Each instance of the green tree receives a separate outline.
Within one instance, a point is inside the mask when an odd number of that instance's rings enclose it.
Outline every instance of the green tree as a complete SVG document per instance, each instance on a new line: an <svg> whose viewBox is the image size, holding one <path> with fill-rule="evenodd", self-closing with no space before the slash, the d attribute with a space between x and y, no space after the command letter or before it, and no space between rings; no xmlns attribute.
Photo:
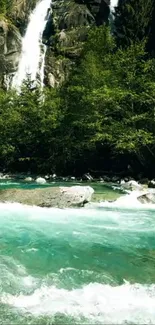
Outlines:
<svg viewBox="0 0 155 325"><path fill-rule="evenodd" d="M4 15L9 14L10 11L12 7L13 1L14 0L0 0L0 14L6 14Z"/></svg>
<svg viewBox="0 0 155 325"><path fill-rule="evenodd" d="M153 10L152 14L151 25L149 37L147 47L148 52L152 55L151 56L155 57L155 41L154 43L155 37L155 2L153 5Z"/></svg>
<svg viewBox="0 0 155 325"><path fill-rule="evenodd" d="M0 0L0 14L6 13L6 0Z"/></svg>
<svg viewBox="0 0 155 325"><path fill-rule="evenodd" d="M0 91L0 164L5 167L23 170L32 170L36 172L38 170L45 170L50 168L50 161L54 161L54 146L56 146L56 141L55 137L56 131L60 123L61 115L59 111L59 103L58 90L54 89L46 90L43 94L38 88L34 89L30 83L26 82L23 87L20 95L10 91L6 93ZM55 167L53 163L52 168Z"/></svg>
<svg viewBox="0 0 155 325"><path fill-rule="evenodd" d="M92 162L97 166L99 162L105 160L104 156L107 149L109 150L111 157L116 162L118 158L122 161L126 156L126 167L130 162L131 158L138 161L144 167L148 153L152 152L151 147L154 143L154 125L155 91L155 86L154 71L155 65L153 60L145 60L146 54L144 50L144 44L134 44L124 50L115 48L112 37L106 28L102 27L92 31L85 49L83 59L77 70L73 75L69 82L65 91L65 102L66 108L64 122L65 127L64 131L65 151L65 159L74 164L80 160L90 166ZM99 32L102 37L103 43L100 42ZM98 156L98 147L101 153ZM94 46L93 43L94 38L96 42ZM95 156L98 157L96 161Z"/></svg>
<svg viewBox="0 0 155 325"><path fill-rule="evenodd" d="M130 44L142 41L148 37L150 32L151 20L154 0L119 0L117 8L116 7L114 26L114 32L116 39L117 45L120 46L125 47L130 45Z"/></svg>
<svg viewBox="0 0 155 325"><path fill-rule="evenodd" d="M142 171L148 175L154 165L155 157L155 78L155 59L149 59L145 49L145 42L133 42L130 46L117 48L109 29L103 25L99 27L91 29L80 59L72 71L68 80L59 88L51 89L45 88L43 92L28 80L24 83L20 95L12 91L5 92L0 90L0 165L17 170L30 170L35 172L56 171L61 174L82 173L89 169L118 171L123 170L128 171L128 165L132 166L133 170Z"/></svg>

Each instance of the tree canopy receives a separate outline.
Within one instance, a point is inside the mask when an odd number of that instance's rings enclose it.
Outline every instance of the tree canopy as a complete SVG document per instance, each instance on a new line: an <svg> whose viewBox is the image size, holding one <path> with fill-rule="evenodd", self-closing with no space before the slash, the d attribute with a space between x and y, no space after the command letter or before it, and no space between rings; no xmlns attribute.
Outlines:
<svg viewBox="0 0 155 325"><path fill-rule="evenodd" d="M11 90L7 92L0 90L0 167L16 170L28 170L36 172L57 172L61 174L67 174L71 173L78 174L90 170L121 172L129 173L129 165L135 174L140 172L149 176L153 175L153 168L155 161L155 81L154 36L155 28L154 21L155 5L152 0L125 0L119 0L115 15L114 35L108 27L103 25L99 27L94 26L90 29L80 57L72 67L68 78L60 85L53 89L45 87L43 91L38 87L33 88L28 80L24 83L20 95ZM1 0L1 10L5 10L6 1ZM66 15L66 19L73 18ZM79 7L82 11L82 2Z"/></svg>

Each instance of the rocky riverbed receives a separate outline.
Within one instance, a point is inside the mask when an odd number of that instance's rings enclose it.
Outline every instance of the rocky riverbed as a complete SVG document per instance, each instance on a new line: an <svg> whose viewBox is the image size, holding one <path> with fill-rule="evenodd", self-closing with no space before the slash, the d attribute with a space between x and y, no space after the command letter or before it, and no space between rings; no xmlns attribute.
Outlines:
<svg viewBox="0 0 155 325"><path fill-rule="evenodd" d="M119 198L132 192L137 201L144 203L155 204L155 190L147 187L151 184L141 184L134 180L127 181L123 179L116 182L106 182L103 180L95 180L87 173L84 178L79 180L74 177L63 178L59 178L55 175L46 175L43 177L31 175L27 176L23 174L17 175L6 174L0 173L0 202L15 202L27 205L45 207L67 208L74 207L83 207L86 203L93 202L114 202Z"/></svg>
<svg viewBox="0 0 155 325"><path fill-rule="evenodd" d="M25 190L21 189L16 189L0 190L0 202L15 202L19 203L34 206L32 205L43 207L55 207L59 208L78 207L82 207L91 200L92 195L95 191L89 186L74 186L70 187L53 187L47 188L29 189Z"/></svg>

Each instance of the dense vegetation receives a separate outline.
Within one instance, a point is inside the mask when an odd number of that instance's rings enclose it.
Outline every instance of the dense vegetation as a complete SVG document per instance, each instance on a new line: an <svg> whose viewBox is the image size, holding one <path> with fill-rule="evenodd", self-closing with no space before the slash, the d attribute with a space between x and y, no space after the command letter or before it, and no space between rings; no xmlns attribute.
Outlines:
<svg viewBox="0 0 155 325"><path fill-rule="evenodd" d="M118 5L116 9L115 16L115 33L116 37L117 45L123 47L128 46L132 43L134 42L142 41L148 37L150 33L152 19L153 1L151 0L128 0L130 1L119 0Z"/></svg>
<svg viewBox="0 0 155 325"><path fill-rule="evenodd" d="M13 0L0 0L0 14L5 14L5 15L10 13L13 3Z"/></svg>
<svg viewBox="0 0 155 325"><path fill-rule="evenodd" d="M154 177L155 149L155 73L154 44L155 34L154 19L155 6L152 0L130 0L126 1L120 0L115 16L114 35L111 34L110 27L103 26L91 28L87 41L84 46L80 59L71 71L69 78L61 87L54 89L45 88L43 94L38 87L34 89L29 81L25 82L20 96L13 91L6 92L1 89L0 96L0 166L8 169L25 170L44 172L57 172L61 174L78 174L88 171L100 174L107 172L137 175Z"/></svg>

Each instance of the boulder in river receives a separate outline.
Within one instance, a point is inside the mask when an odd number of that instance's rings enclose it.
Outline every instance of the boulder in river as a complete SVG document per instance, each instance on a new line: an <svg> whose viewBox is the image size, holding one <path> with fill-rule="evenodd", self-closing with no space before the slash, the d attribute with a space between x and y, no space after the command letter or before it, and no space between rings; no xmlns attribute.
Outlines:
<svg viewBox="0 0 155 325"><path fill-rule="evenodd" d="M41 184L45 184L46 183L46 179L41 177L39 177L36 179L36 183Z"/></svg>
<svg viewBox="0 0 155 325"><path fill-rule="evenodd" d="M146 192L148 193L143 193L143 194L137 197L138 201L144 204L149 204L147 203L151 204L155 204L155 192Z"/></svg>
<svg viewBox="0 0 155 325"><path fill-rule="evenodd" d="M30 182L33 181L33 178L31 177L27 177L23 180L26 182Z"/></svg>
<svg viewBox="0 0 155 325"><path fill-rule="evenodd" d="M15 202L28 205L34 205L42 207L52 207L63 208L76 207L80 207L84 206L84 204L89 202L94 191L90 186L73 186L71 187L56 187L32 189L24 190L20 189L16 189L0 190L0 202Z"/></svg>
<svg viewBox="0 0 155 325"><path fill-rule="evenodd" d="M0 178L1 180L6 179L11 179L11 176L6 174L0 173Z"/></svg>
<svg viewBox="0 0 155 325"><path fill-rule="evenodd" d="M49 180L50 179L50 175L45 175L45 180Z"/></svg>
<svg viewBox="0 0 155 325"><path fill-rule="evenodd" d="M88 173L87 173L83 175L82 180L85 181L93 181L93 177Z"/></svg>
<svg viewBox="0 0 155 325"><path fill-rule="evenodd" d="M132 190L130 191L135 190L143 190L143 189L142 185L135 181L135 180L131 180L123 184L123 182L121 182L122 187L127 190Z"/></svg>
<svg viewBox="0 0 155 325"><path fill-rule="evenodd" d="M155 188L155 180L154 179L152 180L148 183L148 187L151 188Z"/></svg>

